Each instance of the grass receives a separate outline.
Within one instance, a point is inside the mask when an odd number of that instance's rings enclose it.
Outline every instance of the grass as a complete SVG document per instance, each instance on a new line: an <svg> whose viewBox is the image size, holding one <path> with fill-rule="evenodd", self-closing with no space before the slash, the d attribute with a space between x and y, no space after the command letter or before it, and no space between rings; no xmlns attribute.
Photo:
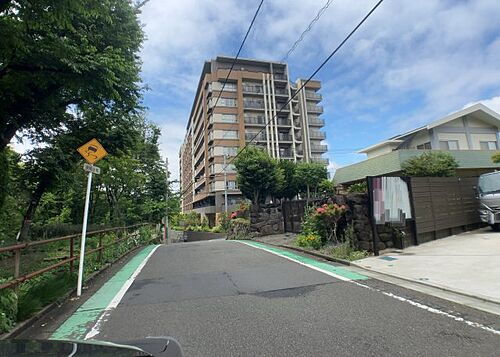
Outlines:
<svg viewBox="0 0 500 357"><path fill-rule="evenodd" d="M335 258L351 261L362 259L368 256L369 252L362 250L357 250L352 247L348 242L344 242L336 245L329 245L322 247L319 251L322 253Z"/></svg>

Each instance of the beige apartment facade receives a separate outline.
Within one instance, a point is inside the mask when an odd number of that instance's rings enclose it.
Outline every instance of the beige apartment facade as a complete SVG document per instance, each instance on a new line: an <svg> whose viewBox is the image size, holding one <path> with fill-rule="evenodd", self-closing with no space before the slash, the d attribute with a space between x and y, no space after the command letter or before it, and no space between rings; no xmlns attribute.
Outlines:
<svg viewBox="0 0 500 357"><path fill-rule="evenodd" d="M204 63L186 130L185 138L179 153L182 212L194 210L206 216L212 224L217 213L225 211L224 160L230 161L232 157L254 137L252 144L261 146L274 158L285 160L328 163L322 156L327 150L327 146L322 143L326 136L320 129L324 126L324 120L320 117L324 110L318 103L323 99L319 92L321 85L319 81L311 80L291 101L290 99L303 84L304 80L298 80L294 83L289 81L287 63L242 59L238 59L235 63L227 82L222 91L223 84L234 60L230 57L218 57ZM235 170L233 164L226 168L228 203L228 211L234 210L243 198L237 187Z"/></svg>

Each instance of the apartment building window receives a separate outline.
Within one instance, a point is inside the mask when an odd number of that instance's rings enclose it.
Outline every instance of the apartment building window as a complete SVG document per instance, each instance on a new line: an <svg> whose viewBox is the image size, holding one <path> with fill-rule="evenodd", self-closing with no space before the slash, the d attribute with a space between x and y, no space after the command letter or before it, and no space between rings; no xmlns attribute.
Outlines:
<svg viewBox="0 0 500 357"><path fill-rule="evenodd" d="M430 150L431 148L431 143L429 142L427 142L416 146L417 149L420 150Z"/></svg>
<svg viewBox="0 0 500 357"><path fill-rule="evenodd" d="M237 139L238 137L238 131L236 130L222 130L223 135L222 138L225 139Z"/></svg>
<svg viewBox="0 0 500 357"><path fill-rule="evenodd" d="M231 92L237 91L237 83L233 83L229 82L227 83L226 83L224 87L224 91L233 91ZM220 85L221 90L224 84L223 82L221 83L219 83Z"/></svg>
<svg viewBox="0 0 500 357"><path fill-rule="evenodd" d="M235 156L237 154L238 148L239 147L223 147L223 155L231 156Z"/></svg>
<svg viewBox="0 0 500 357"><path fill-rule="evenodd" d="M445 150L459 150L459 141L457 140L448 140L446 141L440 141L440 149Z"/></svg>
<svg viewBox="0 0 500 357"><path fill-rule="evenodd" d="M228 98L220 97L218 103L216 98L211 99L214 106L216 102L217 102L217 106L220 107L236 107L236 99L232 98Z"/></svg>
<svg viewBox="0 0 500 357"><path fill-rule="evenodd" d="M237 115L235 114L221 114L220 121L224 123L237 123Z"/></svg>
<svg viewBox="0 0 500 357"><path fill-rule="evenodd" d="M480 149L483 150L497 150L497 145L496 141L481 141L480 144Z"/></svg>
<svg viewBox="0 0 500 357"><path fill-rule="evenodd" d="M209 170L210 174L215 174L215 166L213 163L211 166L210 164Z"/></svg>
<svg viewBox="0 0 500 357"><path fill-rule="evenodd" d="M227 181L227 189L233 190L238 189L237 184L237 182L235 181Z"/></svg>

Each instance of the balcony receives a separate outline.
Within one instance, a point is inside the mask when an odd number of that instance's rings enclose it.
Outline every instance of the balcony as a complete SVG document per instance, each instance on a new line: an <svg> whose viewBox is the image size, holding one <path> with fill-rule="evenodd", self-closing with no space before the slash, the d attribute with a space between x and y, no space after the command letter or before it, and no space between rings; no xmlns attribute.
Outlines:
<svg viewBox="0 0 500 357"><path fill-rule="evenodd" d="M245 124L264 125L266 125L267 124L264 116L245 116L244 120Z"/></svg>
<svg viewBox="0 0 500 357"><path fill-rule="evenodd" d="M288 96L288 90L285 88L275 88L275 94L278 95L284 95Z"/></svg>
<svg viewBox="0 0 500 357"><path fill-rule="evenodd" d="M262 86L255 86L243 85L243 93L261 94L263 94L264 93L263 88Z"/></svg>
<svg viewBox="0 0 500 357"><path fill-rule="evenodd" d="M320 163L326 165L330 164L329 163L329 160L326 158L311 157L311 161L313 162Z"/></svg>
<svg viewBox="0 0 500 357"><path fill-rule="evenodd" d="M321 140L326 138L326 134L324 132L316 131L311 131L309 135L311 139L321 139Z"/></svg>
<svg viewBox="0 0 500 357"><path fill-rule="evenodd" d="M315 119L309 118L309 120L308 121L310 126L323 126L325 125L325 121L322 119Z"/></svg>
<svg viewBox="0 0 500 357"><path fill-rule="evenodd" d="M322 100L322 95L320 94L319 93L306 91L305 94L305 95L307 99L318 100L318 101Z"/></svg>
<svg viewBox="0 0 500 357"><path fill-rule="evenodd" d="M287 81L287 79L286 75L282 74L280 74L276 73L275 75L274 73L274 79L276 80L283 81Z"/></svg>
<svg viewBox="0 0 500 357"><path fill-rule="evenodd" d="M282 126L291 126L290 121L288 118L277 118L277 125Z"/></svg>
<svg viewBox="0 0 500 357"><path fill-rule="evenodd" d="M286 112L284 111L289 111L290 109L288 103L282 103L278 102L276 103L277 111Z"/></svg>
<svg viewBox="0 0 500 357"><path fill-rule="evenodd" d="M296 150L296 155L299 156L303 156L303 150Z"/></svg>
<svg viewBox="0 0 500 357"><path fill-rule="evenodd" d="M308 105L307 107L307 111L309 112L318 113L323 113L323 106L315 105Z"/></svg>
<svg viewBox="0 0 500 357"><path fill-rule="evenodd" d="M280 158L293 158L292 150L290 149L279 149L279 152Z"/></svg>
<svg viewBox="0 0 500 357"><path fill-rule="evenodd" d="M260 109L264 109L264 102L262 101L256 101L244 100L244 108Z"/></svg>
<svg viewBox="0 0 500 357"><path fill-rule="evenodd" d="M281 141L292 141L292 135L288 134L278 133L278 140Z"/></svg>
<svg viewBox="0 0 500 357"><path fill-rule="evenodd" d="M311 151L314 152L326 152L327 150L327 145L311 145Z"/></svg>
<svg viewBox="0 0 500 357"><path fill-rule="evenodd" d="M265 133L258 133L260 134L254 133L245 133L245 138L248 142L249 141L253 139L255 141L267 141L267 137Z"/></svg>

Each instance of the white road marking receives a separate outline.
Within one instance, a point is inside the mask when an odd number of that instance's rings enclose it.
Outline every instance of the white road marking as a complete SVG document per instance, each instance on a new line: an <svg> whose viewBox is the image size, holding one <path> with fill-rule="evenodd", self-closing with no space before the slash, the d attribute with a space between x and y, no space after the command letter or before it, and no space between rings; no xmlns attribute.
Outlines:
<svg viewBox="0 0 500 357"><path fill-rule="evenodd" d="M323 273L348 282L372 291L378 292L384 295L406 303L429 312L450 318L458 322L460 322L472 327L484 330L500 336L500 331L477 322L470 321L442 310L423 304L401 296L375 288L341 276L336 275L330 272L314 266L309 265L269 250L249 244L243 241L236 241L252 247L263 250L307 267Z"/></svg>
<svg viewBox="0 0 500 357"><path fill-rule="evenodd" d="M106 319L114 308L116 308L119 303L138 275L144 267L150 258L159 247L161 245L156 245L136 269L133 274L129 277L118 292L110 302L94 325L90 331L86 335L84 339L86 340L94 337L100 333L100 328L102 324Z"/></svg>

